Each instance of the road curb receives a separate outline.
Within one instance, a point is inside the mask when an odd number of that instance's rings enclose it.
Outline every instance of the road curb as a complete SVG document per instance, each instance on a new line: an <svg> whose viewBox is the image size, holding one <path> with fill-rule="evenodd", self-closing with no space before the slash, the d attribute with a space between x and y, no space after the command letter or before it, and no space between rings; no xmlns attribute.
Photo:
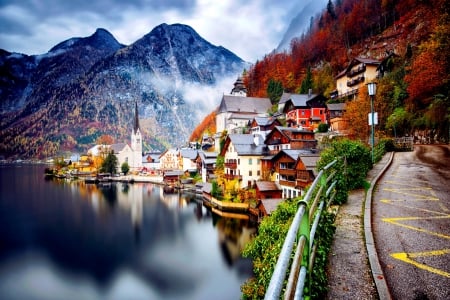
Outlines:
<svg viewBox="0 0 450 300"><path fill-rule="evenodd" d="M375 244L373 236L371 218L372 214L371 210L372 204L372 196L374 187L380 178L388 168L391 164L394 156L394 151L389 153L390 156L388 161L381 171L377 175L370 183L370 188L368 189L364 203L364 231L366 248L373 278L378 294L379 298L383 300L388 300L392 299L389 291L383 271L379 262L378 256L376 251Z"/></svg>

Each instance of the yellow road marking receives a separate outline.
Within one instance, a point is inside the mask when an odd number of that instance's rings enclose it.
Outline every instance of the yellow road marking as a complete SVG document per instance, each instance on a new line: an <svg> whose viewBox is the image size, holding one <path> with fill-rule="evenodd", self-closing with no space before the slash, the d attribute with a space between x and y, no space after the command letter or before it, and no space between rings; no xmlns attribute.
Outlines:
<svg viewBox="0 0 450 300"><path fill-rule="evenodd" d="M448 235L430 231L422 228L400 223L400 221L420 220L431 219L441 219L450 218L450 215L445 215L445 216L423 217L408 217L386 218L382 218L382 221L386 222L403 227L435 236L447 239L450 239L450 236Z"/></svg>
<svg viewBox="0 0 450 300"><path fill-rule="evenodd" d="M440 275L445 277L450 278L450 273L447 272L436 268L431 267L427 265L419 263L411 259L412 258L435 256L448 254L450 253L450 249L444 249L442 250L437 250L425 252L411 253L392 253L390 256L394 258L413 265L414 266L432 273Z"/></svg>
<svg viewBox="0 0 450 300"><path fill-rule="evenodd" d="M437 201L440 199L436 197L431 195L425 195L410 193L409 191L413 190L411 189L401 189L389 188L385 188L384 191L389 191L391 192L405 195L410 196L417 199L430 200ZM419 190L424 190L422 189L416 189ZM426 189L425 187L424 189Z"/></svg>
<svg viewBox="0 0 450 300"><path fill-rule="evenodd" d="M407 205L400 204L400 202L405 202L405 200L397 200L381 199L380 202L393 205L394 206L403 207L413 209L415 210L427 212L435 214L447 216L448 214L448 213L437 211L430 210ZM409 200L408 202L410 202Z"/></svg>

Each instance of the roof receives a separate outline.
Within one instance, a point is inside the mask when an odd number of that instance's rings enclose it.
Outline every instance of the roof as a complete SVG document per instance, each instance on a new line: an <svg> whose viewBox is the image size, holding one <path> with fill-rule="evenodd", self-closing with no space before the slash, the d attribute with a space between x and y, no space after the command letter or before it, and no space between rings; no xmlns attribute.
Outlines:
<svg viewBox="0 0 450 300"><path fill-rule="evenodd" d="M346 104L344 103L334 103L330 104L327 104L327 107L329 111L341 111L345 110Z"/></svg>
<svg viewBox="0 0 450 300"><path fill-rule="evenodd" d="M279 101L279 104L282 104L288 101L291 96L293 94L284 92L283 93Z"/></svg>
<svg viewBox="0 0 450 300"><path fill-rule="evenodd" d="M264 98L248 97L229 95L223 95L223 97L218 110L218 113L226 112L261 113L266 113L272 106L271 102L269 98Z"/></svg>
<svg viewBox="0 0 450 300"><path fill-rule="evenodd" d="M262 126L266 126L274 123L277 119L272 117L255 117L254 119L257 125Z"/></svg>
<svg viewBox="0 0 450 300"><path fill-rule="evenodd" d="M111 145L111 149L112 149L114 153L118 153L124 149L127 145L126 143L116 143L118 144L113 144Z"/></svg>
<svg viewBox="0 0 450 300"><path fill-rule="evenodd" d="M293 105L296 107L307 107L307 101L312 99L318 96L317 94L310 94L312 95L306 94L292 94L290 98L288 100L292 101Z"/></svg>
<svg viewBox="0 0 450 300"><path fill-rule="evenodd" d="M252 120L258 114L256 113L232 113L228 119L237 119Z"/></svg>
<svg viewBox="0 0 450 300"><path fill-rule="evenodd" d="M183 171L181 170L171 170L173 171L168 171L164 172L164 177L169 176L181 176L183 175Z"/></svg>
<svg viewBox="0 0 450 300"><path fill-rule="evenodd" d="M252 134L229 134L228 137L233 145L235 149L235 150L240 156L245 155L262 155L263 151L266 146L262 143L258 145L255 145L254 140L254 138Z"/></svg>
<svg viewBox="0 0 450 300"><path fill-rule="evenodd" d="M300 149L283 149L274 156L274 158L275 158L283 154L287 155L288 156L293 160L296 161L300 155L311 155L311 151L310 150Z"/></svg>
<svg viewBox="0 0 450 300"><path fill-rule="evenodd" d="M317 165L318 160L320 159L320 155L319 154L315 155L300 154L300 158L307 169L315 169Z"/></svg>
<svg viewBox="0 0 450 300"><path fill-rule="evenodd" d="M263 207L264 205L265 210L269 216L273 211L275 211L278 205L284 201L286 200L284 199L263 199L261 200Z"/></svg>
<svg viewBox="0 0 450 300"><path fill-rule="evenodd" d="M281 190L281 188L276 182L270 181L257 181L256 184L258 190L261 191L277 191Z"/></svg>
<svg viewBox="0 0 450 300"><path fill-rule="evenodd" d="M197 158L198 150L188 148L190 149L181 149L180 152L181 157L186 158L193 160Z"/></svg>

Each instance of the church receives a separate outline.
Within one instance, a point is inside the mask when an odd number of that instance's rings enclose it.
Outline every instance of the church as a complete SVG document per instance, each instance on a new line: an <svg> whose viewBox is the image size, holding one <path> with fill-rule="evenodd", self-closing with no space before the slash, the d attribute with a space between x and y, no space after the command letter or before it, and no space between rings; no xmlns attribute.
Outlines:
<svg viewBox="0 0 450 300"><path fill-rule="evenodd" d="M116 156L118 160L118 172L121 172L121 167L124 162L127 162L130 168L130 172L139 171L143 166L142 162L143 158L142 154L143 146L141 128L140 130L137 102L135 102L135 111L134 122L131 134L131 145L124 143L120 143L111 145L111 149Z"/></svg>

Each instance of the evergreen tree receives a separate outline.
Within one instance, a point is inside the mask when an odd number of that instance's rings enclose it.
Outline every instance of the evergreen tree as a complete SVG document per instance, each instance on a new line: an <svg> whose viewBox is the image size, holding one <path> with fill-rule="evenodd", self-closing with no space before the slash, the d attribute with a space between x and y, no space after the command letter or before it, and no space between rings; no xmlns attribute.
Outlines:
<svg viewBox="0 0 450 300"><path fill-rule="evenodd" d="M122 163L121 168L122 173L124 173L126 175L129 171L130 168L128 163L127 162L123 162L125 163Z"/></svg>
<svg viewBox="0 0 450 300"><path fill-rule="evenodd" d="M277 105L283 93L283 87L281 82L273 79L270 79L267 89L267 93L271 101L272 105Z"/></svg>
<svg viewBox="0 0 450 300"><path fill-rule="evenodd" d="M300 87L299 92L301 94L306 94L310 91L309 90L313 88L313 82L311 69L309 66L307 70L306 76L303 80Z"/></svg>
<svg viewBox="0 0 450 300"><path fill-rule="evenodd" d="M118 161L117 157L111 152L109 152L102 164L100 170L100 171L104 173L108 173L115 174L117 169Z"/></svg>

